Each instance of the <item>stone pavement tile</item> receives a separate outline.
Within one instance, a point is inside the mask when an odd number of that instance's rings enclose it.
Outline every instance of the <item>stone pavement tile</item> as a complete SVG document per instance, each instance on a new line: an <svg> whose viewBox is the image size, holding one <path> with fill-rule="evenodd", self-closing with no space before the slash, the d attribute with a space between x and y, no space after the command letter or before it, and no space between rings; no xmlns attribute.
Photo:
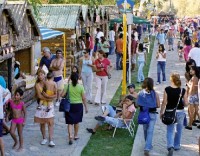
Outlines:
<svg viewBox="0 0 200 156"><path fill-rule="evenodd" d="M184 62L180 62L178 59L177 48L173 51L167 52L166 74L166 76L167 80L165 84L163 83L159 85L155 85L155 89L159 94L161 102L162 102L164 88L169 85L170 85L170 81L169 79L170 73L174 72L178 72L181 76L182 83L182 87L185 87L185 79L184 74L185 68L185 64ZM199 129L195 128L194 126L192 131L191 131L184 129L183 130L182 134L181 149L180 151L176 151L174 152L174 156L198 156L198 138L200 135ZM165 156L167 155L166 142L166 126L163 124L158 116L156 124L154 130L153 145L153 149L150 154L152 156ZM144 141L143 132L143 126L139 125L137 133L135 139L132 151L132 156L143 156ZM154 83L156 83L157 77L157 63L155 58L158 46L155 44L152 59L149 72L149 77L151 77L154 79ZM166 44L166 49L168 48ZM187 108L185 110L187 113ZM176 44L173 46L176 47Z"/></svg>
<svg viewBox="0 0 200 156"><path fill-rule="evenodd" d="M86 128L91 128L95 126L97 122L94 117L102 113L101 107L93 104L88 104L88 108L89 110L88 114L84 114L83 121L80 125L79 134L80 140L74 141L73 145L68 145L68 139L67 126L63 117L63 113L59 112L57 106L55 109L55 114L56 114L55 118L54 139L54 143L57 145L53 148L48 147L48 145L40 145L42 138L40 131L39 125L33 122L35 111L38 104L34 103L27 108L27 116L28 116L26 124L23 131L24 141L24 150L18 153L12 150L13 140L9 134L3 137L5 145L6 156L51 156L49 155L56 156L77 156L81 155L82 150L87 144L90 138L91 134L86 131ZM111 80L109 80L107 88L107 102L109 103L113 97L122 79L122 72L114 70L111 72L112 76ZM115 55L111 55L113 56L109 56L113 65L115 65ZM93 88L93 100L96 92L95 81L94 79ZM48 137L48 134L46 129L46 133Z"/></svg>

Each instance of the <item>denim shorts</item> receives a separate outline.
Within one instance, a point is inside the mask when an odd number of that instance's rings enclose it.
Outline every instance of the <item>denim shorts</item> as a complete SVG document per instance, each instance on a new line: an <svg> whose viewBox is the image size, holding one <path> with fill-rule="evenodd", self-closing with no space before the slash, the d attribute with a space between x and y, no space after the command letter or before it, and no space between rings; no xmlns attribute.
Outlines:
<svg viewBox="0 0 200 156"><path fill-rule="evenodd" d="M199 103L198 95L196 94L194 95L192 95L188 96L188 100L189 104L193 104L198 105Z"/></svg>

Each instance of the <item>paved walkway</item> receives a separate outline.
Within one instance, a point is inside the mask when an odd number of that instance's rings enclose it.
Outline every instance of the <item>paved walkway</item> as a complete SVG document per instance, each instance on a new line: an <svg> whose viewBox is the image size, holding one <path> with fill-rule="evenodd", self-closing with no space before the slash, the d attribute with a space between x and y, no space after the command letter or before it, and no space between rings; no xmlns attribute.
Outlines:
<svg viewBox="0 0 200 156"><path fill-rule="evenodd" d="M178 72L181 76L183 86L184 88L185 80L184 75L185 63L179 61L176 48L175 47L175 51L171 51L167 53L167 57L166 74L167 80L166 84L162 84L158 85L155 86L155 89L159 94L162 103L162 101L164 88L170 84L169 79L170 73L174 72L174 71ZM191 131L184 129L183 129L181 150L177 152L175 150L174 155L175 156L198 156L198 147L197 142L198 144L198 138L200 135L200 130L195 127L194 126L192 131ZM150 152L150 156L163 156L167 155L166 142L166 126L163 124L158 116L154 131L153 145L153 149L151 153ZM137 131L132 152L132 156L143 156L144 140L143 134L143 130L142 126L139 126ZM157 44L155 44L154 48L154 52L153 52L151 64L150 66L149 77L152 77L155 81L156 84L157 76L157 63L155 58L156 56L156 52L158 48Z"/></svg>
<svg viewBox="0 0 200 156"><path fill-rule="evenodd" d="M81 155L81 152L83 149L87 144L90 138L91 134L86 131L87 126L88 127L94 127L96 124L96 120L94 120L94 116L98 114L102 113L101 110L100 106L97 106L89 104L88 105L89 114L84 114L83 121L80 125L79 135L80 139L76 141L75 140L73 145L68 145L68 139L67 127L65 123L64 118L62 113L58 112L58 108L56 108L55 124L54 135L54 141L56 145L53 149L47 146L49 145L40 145L41 140L42 142L42 137L39 129L39 125L38 124L34 124L33 119L37 104L35 103L30 106L27 109L28 118L23 132L24 134L24 149L23 151L18 153L13 150L12 151L13 140L12 140L10 135L3 137L5 144L6 155L9 156L51 156L49 155L56 156L77 156ZM113 70L111 74L112 74L112 79L108 81L107 92L107 102L109 103L110 101L113 97L122 79L122 72L120 71ZM115 59L115 55L112 55L110 58L114 66ZM93 99L96 92L95 82L94 81L93 94Z"/></svg>

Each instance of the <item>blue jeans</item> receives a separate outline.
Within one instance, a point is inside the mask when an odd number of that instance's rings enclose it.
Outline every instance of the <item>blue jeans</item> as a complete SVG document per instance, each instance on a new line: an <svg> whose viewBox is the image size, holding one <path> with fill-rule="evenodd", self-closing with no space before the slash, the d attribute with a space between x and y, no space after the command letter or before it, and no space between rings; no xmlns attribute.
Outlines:
<svg viewBox="0 0 200 156"><path fill-rule="evenodd" d="M118 70L122 69L120 62L120 60L122 56L122 54L120 53L116 53L116 69Z"/></svg>
<svg viewBox="0 0 200 156"><path fill-rule="evenodd" d="M150 113L150 117L151 119L149 124L144 124L143 127L144 133L145 145L144 150L149 151L153 148L152 143L153 137L154 127L156 122L157 116L158 115L154 113Z"/></svg>
<svg viewBox="0 0 200 156"><path fill-rule="evenodd" d="M166 62L164 61L158 61L157 64L157 82L161 83L160 77L161 71L162 73L162 77L163 79L161 80L166 81L165 70Z"/></svg>
<svg viewBox="0 0 200 156"><path fill-rule="evenodd" d="M138 71L137 82L145 81L144 80L143 68L144 66L144 61L138 61Z"/></svg>
<svg viewBox="0 0 200 156"><path fill-rule="evenodd" d="M115 117L116 113L116 112L111 105L107 105L105 106L106 110L106 112L107 110L109 114L107 115L110 117Z"/></svg>
<svg viewBox="0 0 200 156"><path fill-rule="evenodd" d="M109 51L109 55L113 55L115 51L115 41L109 41L110 45Z"/></svg>
<svg viewBox="0 0 200 156"><path fill-rule="evenodd" d="M183 112L177 112L176 116L177 122L174 124L168 125L167 128L167 147L168 149L172 147L173 148L178 150L179 148L180 150L180 144L182 133L183 123L185 116L184 110Z"/></svg>

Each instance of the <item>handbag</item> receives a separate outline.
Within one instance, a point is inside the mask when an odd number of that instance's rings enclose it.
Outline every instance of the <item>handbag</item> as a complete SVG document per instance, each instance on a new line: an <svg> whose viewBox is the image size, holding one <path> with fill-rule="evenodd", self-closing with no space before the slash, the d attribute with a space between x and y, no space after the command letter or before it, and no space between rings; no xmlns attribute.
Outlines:
<svg viewBox="0 0 200 156"><path fill-rule="evenodd" d="M69 85L68 83L67 90L65 97L63 98L62 99L60 103L59 110L59 112L69 112L70 110L70 104L69 91Z"/></svg>
<svg viewBox="0 0 200 156"><path fill-rule="evenodd" d="M142 112L141 109L138 116L138 124L149 124L150 120L151 120L150 117L149 112L149 108L144 108L143 106L142 110L143 108Z"/></svg>
<svg viewBox="0 0 200 156"><path fill-rule="evenodd" d="M170 109L170 110L165 109L165 111L162 117L162 122L166 125L168 125L176 123L176 111L182 95L182 90L181 88L181 93L180 93L178 101L176 107L174 109Z"/></svg>

